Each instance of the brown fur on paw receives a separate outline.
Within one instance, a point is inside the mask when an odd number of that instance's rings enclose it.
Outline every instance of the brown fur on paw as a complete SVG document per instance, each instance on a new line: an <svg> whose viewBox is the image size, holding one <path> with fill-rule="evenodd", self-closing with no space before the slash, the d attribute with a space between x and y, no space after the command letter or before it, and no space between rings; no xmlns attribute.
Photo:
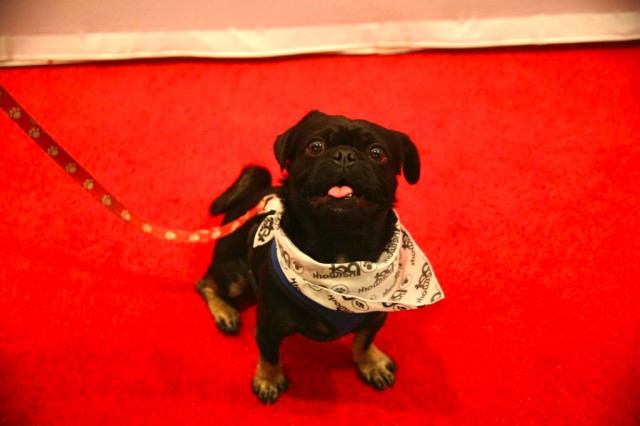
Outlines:
<svg viewBox="0 0 640 426"><path fill-rule="evenodd" d="M261 359L259 363L252 381L252 387L254 393L262 403L269 404L275 403L281 393L288 389L288 381L284 375L280 364L274 366Z"/></svg>
<svg viewBox="0 0 640 426"><path fill-rule="evenodd" d="M359 373L364 382L378 390L383 390L393 385L395 381L395 377L394 372L397 368L393 362L386 363L362 366L359 366Z"/></svg>
<svg viewBox="0 0 640 426"><path fill-rule="evenodd" d="M240 329L240 320L239 313L233 307L231 311L223 313L219 313L216 317L216 325L218 329L222 332L226 334L233 335L238 333Z"/></svg>
<svg viewBox="0 0 640 426"><path fill-rule="evenodd" d="M218 329L226 334L235 334L239 331L240 325L240 318L238 310L216 294L216 282L210 277L204 277L196 283L196 289L206 302L210 312L214 318Z"/></svg>
<svg viewBox="0 0 640 426"><path fill-rule="evenodd" d="M357 364L360 376L364 382L378 390L383 390L393 385L395 381L395 377L394 373L398 368L391 358L371 344L367 350L363 351L355 351L354 358Z"/></svg>

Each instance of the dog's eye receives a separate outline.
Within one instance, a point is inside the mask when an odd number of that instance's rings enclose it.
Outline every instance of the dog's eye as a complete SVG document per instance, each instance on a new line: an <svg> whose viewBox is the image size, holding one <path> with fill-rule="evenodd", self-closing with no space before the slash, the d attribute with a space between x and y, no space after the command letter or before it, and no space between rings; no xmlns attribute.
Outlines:
<svg viewBox="0 0 640 426"><path fill-rule="evenodd" d="M379 163L383 163L387 161L387 156L384 150L379 146L374 146L370 148L369 153L369 157L373 160Z"/></svg>
<svg viewBox="0 0 640 426"><path fill-rule="evenodd" d="M310 142L307 147L307 151L312 155L317 155L321 154L324 150L325 149L325 145L323 141L319 140L315 140L311 142Z"/></svg>

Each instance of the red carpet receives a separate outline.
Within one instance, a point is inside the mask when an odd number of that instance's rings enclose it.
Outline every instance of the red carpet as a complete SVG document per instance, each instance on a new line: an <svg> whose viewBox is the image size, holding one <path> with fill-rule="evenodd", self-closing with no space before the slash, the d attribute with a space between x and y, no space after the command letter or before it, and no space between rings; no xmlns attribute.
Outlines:
<svg viewBox="0 0 640 426"><path fill-rule="evenodd" d="M212 246L175 244L154 239L125 224L89 197L5 116L0 117L1 152L0 291L0 425L144 425L291 424L612 425L640 425L640 213L640 46L636 45L463 52L429 52L400 56L366 57L313 57L260 61L172 61L117 63L0 70L0 81L42 125L130 209L156 223L193 230L219 223L208 217L208 204L251 161L278 170L270 148L275 137L312 108L368 119L408 133L419 147L423 162L422 179L416 186L401 185L398 208L401 218L430 259L448 298L424 310L392 314L377 342L400 364L395 387L380 393L361 384L350 359L350 339L321 344L294 337L283 344L283 359L292 386L275 406L261 406L252 394L249 383L258 357L253 340L253 309L243 312L243 332L233 339L219 334L193 284L207 268Z"/></svg>

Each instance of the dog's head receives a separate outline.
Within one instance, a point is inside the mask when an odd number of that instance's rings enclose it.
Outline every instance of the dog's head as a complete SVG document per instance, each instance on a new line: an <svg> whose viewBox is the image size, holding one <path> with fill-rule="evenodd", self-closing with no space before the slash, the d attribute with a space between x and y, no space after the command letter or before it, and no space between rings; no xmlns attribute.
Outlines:
<svg viewBox="0 0 640 426"><path fill-rule="evenodd" d="M314 110L305 116L300 122L277 138L274 146L275 156L282 169L286 171L285 189L293 207L322 221L335 220L345 224L358 223L390 210L394 204L397 185L397 176L403 173L406 180L411 184L417 183L420 175L420 162L417 149L407 135L364 120L351 120L342 116L331 116Z"/></svg>

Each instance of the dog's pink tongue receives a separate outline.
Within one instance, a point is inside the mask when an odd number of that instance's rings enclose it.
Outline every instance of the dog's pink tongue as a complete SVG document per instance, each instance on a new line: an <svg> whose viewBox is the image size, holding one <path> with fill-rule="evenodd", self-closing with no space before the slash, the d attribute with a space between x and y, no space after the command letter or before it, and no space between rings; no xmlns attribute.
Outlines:
<svg viewBox="0 0 640 426"><path fill-rule="evenodd" d="M335 186L331 188L330 188L328 192L328 195L334 198L341 199L353 194L353 190L351 187L347 186Z"/></svg>

